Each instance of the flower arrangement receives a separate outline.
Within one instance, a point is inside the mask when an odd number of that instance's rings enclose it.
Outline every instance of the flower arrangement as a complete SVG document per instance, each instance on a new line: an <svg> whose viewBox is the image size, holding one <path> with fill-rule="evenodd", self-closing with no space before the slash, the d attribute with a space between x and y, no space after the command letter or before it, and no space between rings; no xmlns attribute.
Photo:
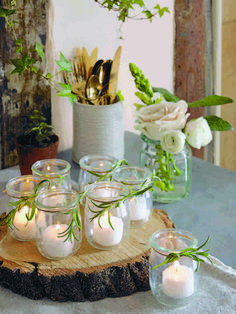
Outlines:
<svg viewBox="0 0 236 314"><path fill-rule="evenodd" d="M219 117L213 115L205 117L201 117L187 121L190 115L187 111L190 107L220 105L233 102L231 98L216 95L208 96L201 100L192 103L188 103L178 98L162 88L152 88L140 69L135 64L131 63L129 65L131 74L135 79L136 88L140 91L135 93L138 98L142 101L142 104L135 104L137 109L135 113L136 121L135 129L139 130L149 138L155 140L160 140L161 145L164 150L171 154L176 154L182 150L186 141L191 146L198 149L209 144L212 139L212 131L223 131L234 130L230 123Z"/></svg>
<svg viewBox="0 0 236 314"><path fill-rule="evenodd" d="M208 96L200 100L190 103L180 99L163 88L151 87L149 81L142 72L133 62L129 64L130 71L134 79L137 90L135 94L142 103L134 103L136 108L135 115L135 129L141 131L141 138L144 142L145 151L141 151L140 160L141 165L150 168L154 176L159 177L165 185L165 192L170 192L169 195L158 190L154 194L154 200L166 203L186 198L189 194L189 172L191 151L186 143L193 147L198 149L209 144L212 139L212 131L221 131L234 130L230 123L217 116L213 115L202 117L196 119L188 120L190 113L187 112L188 108L202 106L202 107L220 105L233 102L231 98L216 95Z"/></svg>

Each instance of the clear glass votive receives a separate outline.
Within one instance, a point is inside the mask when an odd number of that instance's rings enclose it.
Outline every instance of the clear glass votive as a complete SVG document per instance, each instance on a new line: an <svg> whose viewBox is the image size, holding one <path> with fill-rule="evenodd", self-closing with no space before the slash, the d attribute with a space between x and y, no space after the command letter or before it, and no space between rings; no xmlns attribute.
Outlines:
<svg viewBox="0 0 236 314"><path fill-rule="evenodd" d="M136 196L132 197L127 200L128 206L130 213L130 227L133 228L139 227L148 221L152 212L153 202L152 198L152 194L149 190L141 195ZM112 172L112 178L117 182L123 183L130 187L134 191L140 188L142 183L146 180L151 179L151 173L149 169L140 167L132 166L123 166L116 169Z"/></svg>
<svg viewBox="0 0 236 314"><path fill-rule="evenodd" d="M110 217L107 210L103 213L101 217L97 216L93 219L97 212L103 209L96 206L110 202L120 200L121 198L129 193L129 189L119 183L106 181L104 182L100 182L94 183L89 186L86 194L85 213L85 223L84 221L85 234L88 242L95 248L107 250L115 248L127 239L129 234L130 221L129 212L126 202L121 202L119 206L112 205L109 211Z"/></svg>
<svg viewBox="0 0 236 314"><path fill-rule="evenodd" d="M97 176L89 172L93 172L101 176L102 176L108 173L115 165L118 160L115 157L103 155L98 155L90 154L92 155L87 155L80 159L79 163L80 167L79 178L78 186L79 192L84 192L87 185L95 182L100 178Z"/></svg>
<svg viewBox="0 0 236 314"><path fill-rule="evenodd" d="M28 198L34 194L34 190L36 186L41 180L32 175L24 175L22 176L16 177L8 181L6 187L7 193L10 198L9 203L9 211L17 207L17 205L11 204L17 202L26 197ZM35 239L36 228L35 225L35 218L29 221L27 220L26 215L30 215L31 210L32 206L31 202L30 206L22 204L21 209L16 211L12 226L9 227L9 231L14 238L21 241L31 241ZM46 184L40 186L38 191L46 189Z"/></svg>
<svg viewBox="0 0 236 314"><path fill-rule="evenodd" d="M82 239L82 228L81 230L75 225L72 227L77 240L72 237L72 241L66 240L67 236L63 235L68 229L72 221L74 213L76 209L81 223L81 217L79 209L79 198L76 192L63 189L53 189L39 194L36 199L36 205L37 209L36 218L36 244L39 251L43 256L49 259L59 260L74 255L80 247Z"/></svg>
<svg viewBox="0 0 236 314"><path fill-rule="evenodd" d="M195 295L197 287L197 278L196 274L197 262L188 257L183 256L172 263L168 263L154 269L154 267L164 262L166 256L170 253L178 253L184 249L189 248L196 248L198 242L195 236L191 233L187 231L179 229L164 229L153 234L150 240L151 246L151 251L149 261L149 279L151 290L157 301L162 304L176 307L185 305L189 303Z"/></svg>
<svg viewBox="0 0 236 314"><path fill-rule="evenodd" d="M62 189L66 189L71 190L72 186L71 185L71 180L70 173L71 167L70 163L64 160L56 159L46 159L35 162L32 166L32 171L33 175L38 176L43 180L43 179L47 179L50 181L51 187L52 188Z"/></svg>

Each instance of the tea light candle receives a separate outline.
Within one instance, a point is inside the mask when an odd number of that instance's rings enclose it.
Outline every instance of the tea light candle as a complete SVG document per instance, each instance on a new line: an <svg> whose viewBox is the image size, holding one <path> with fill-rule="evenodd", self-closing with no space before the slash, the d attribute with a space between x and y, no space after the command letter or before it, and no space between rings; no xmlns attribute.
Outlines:
<svg viewBox="0 0 236 314"><path fill-rule="evenodd" d="M107 247L116 245L120 243L123 235L123 223L122 219L114 216L110 216L110 220L114 230L111 227L108 221L108 214L106 213L105 215L100 218L100 224L102 228L98 225L98 218L94 219L93 230L93 239L99 244Z"/></svg>
<svg viewBox="0 0 236 314"><path fill-rule="evenodd" d="M21 240L32 239L32 241L35 237L36 230L35 225L35 219L33 218L32 220L28 221L26 217L27 212L28 214L29 208L28 206L24 206L21 210L16 212L14 219L14 226L17 228L14 228L14 235L18 238L23 239Z"/></svg>
<svg viewBox="0 0 236 314"><path fill-rule="evenodd" d="M34 184L31 180L27 179L27 180L21 182L20 185L20 190L21 192L32 191L34 190Z"/></svg>
<svg viewBox="0 0 236 314"><path fill-rule="evenodd" d="M182 299L191 296L194 292L194 277L193 270L190 268L184 265L180 265L178 261L175 261L173 265L170 266L163 271L162 277L162 281L163 291L167 296L178 299Z"/></svg>
<svg viewBox="0 0 236 314"><path fill-rule="evenodd" d="M54 224L49 226L48 226L45 230L43 234L42 246L45 251L46 251L48 256L58 258L66 257L70 255L72 252L74 244L72 239L72 243L69 241L65 241L65 237L57 237L62 233L68 228L68 224Z"/></svg>
<svg viewBox="0 0 236 314"><path fill-rule="evenodd" d="M129 201L130 216L130 220L142 220L147 219L147 209L146 198L141 196L139 197L132 197Z"/></svg>

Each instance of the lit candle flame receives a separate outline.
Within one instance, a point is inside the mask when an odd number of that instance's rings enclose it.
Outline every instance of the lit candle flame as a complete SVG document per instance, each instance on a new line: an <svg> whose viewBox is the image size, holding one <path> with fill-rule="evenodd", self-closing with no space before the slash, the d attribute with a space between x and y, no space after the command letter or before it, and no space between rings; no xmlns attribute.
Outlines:
<svg viewBox="0 0 236 314"><path fill-rule="evenodd" d="M47 171L50 171L50 166L48 165L47 167Z"/></svg>
<svg viewBox="0 0 236 314"><path fill-rule="evenodd" d="M175 271L178 272L179 268L180 265L178 261L175 261L174 263Z"/></svg>
<svg viewBox="0 0 236 314"><path fill-rule="evenodd" d="M56 224L56 229L59 230L60 229L60 225L58 224Z"/></svg>
<svg viewBox="0 0 236 314"><path fill-rule="evenodd" d="M101 160L99 163L99 167L103 167L104 165L104 164Z"/></svg>

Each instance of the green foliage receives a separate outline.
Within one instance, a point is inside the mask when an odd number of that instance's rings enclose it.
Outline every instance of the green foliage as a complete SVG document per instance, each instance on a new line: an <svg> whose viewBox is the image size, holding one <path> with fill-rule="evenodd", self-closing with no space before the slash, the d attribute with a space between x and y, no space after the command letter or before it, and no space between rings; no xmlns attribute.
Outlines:
<svg viewBox="0 0 236 314"><path fill-rule="evenodd" d="M12 9L0 8L0 17L6 17L12 15L16 13L16 10Z"/></svg>
<svg viewBox="0 0 236 314"><path fill-rule="evenodd" d="M28 117L26 118L28 119L27 128L24 133L24 135L27 139L27 135L28 135L30 139L30 143L34 144L33 145L41 147L46 146L51 142L51 138L50 137L55 134L54 133L53 131L54 127L46 123L46 119L38 110L34 110L34 113Z"/></svg>
<svg viewBox="0 0 236 314"><path fill-rule="evenodd" d="M10 59L11 63L15 66L15 69L10 73L12 74L19 73L21 76L25 70L29 69L29 66L34 64L38 61L32 58L29 58L28 54L26 53L22 55L21 58L15 59Z"/></svg>
<svg viewBox="0 0 236 314"><path fill-rule="evenodd" d="M167 256L163 263L160 264L153 267L153 269L157 268L163 265L168 263L172 263L177 260L181 257L186 256L184 257L188 257L197 262L197 267L195 271L197 271L199 268L200 262L206 262L201 258L203 257L207 258L211 263L212 265L213 263L209 257L208 250L204 251L201 251L201 250L208 242L210 238L210 235L209 235L206 241L200 247L196 248L188 248L184 249L178 253L175 253L173 252L167 255Z"/></svg>
<svg viewBox="0 0 236 314"><path fill-rule="evenodd" d="M165 7L161 8L159 4L156 4L153 8L149 9L146 7L145 2L148 4L148 0L145 1L141 0L94 0L103 7L111 11L111 10L115 12L119 21L124 22L128 19L145 20L149 20L151 23L154 16L155 17L158 13L159 17L163 16L165 12L169 14L169 10L168 7ZM137 11L138 9L138 13L136 13ZM134 15L131 14L134 13Z"/></svg>
<svg viewBox="0 0 236 314"><path fill-rule="evenodd" d="M216 106L225 104L234 102L234 100L228 97L221 96L217 95L211 95L199 100L195 101L191 103L188 103L188 105L190 108L193 107L201 107L212 106Z"/></svg>
<svg viewBox="0 0 236 314"><path fill-rule="evenodd" d="M45 56L44 57L43 46L37 42L36 43L36 50L38 54L41 58L43 60Z"/></svg>
<svg viewBox="0 0 236 314"><path fill-rule="evenodd" d="M60 51L60 60L55 62L58 64L58 65L60 69L59 71L61 72L66 71L68 72L72 72L72 66L70 61L67 61L63 54Z"/></svg>
<svg viewBox="0 0 236 314"><path fill-rule="evenodd" d="M12 31L15 38L16 50L18 57L14 59L10 59L11 62L15 67L11 73L12 74L17 74L22 75L26 70L31 71L39 75L43 78L54 88L59 92L62 92L58 95L61 96L68 97L71 104L77 98L72 94L70 85L67 85L65 88L61 89L58 88L54 79L60 72L64 71L71 72L72 70L71 62L67 61L62 52L60 55L60 60L55 62L59 65L59 72L55 74L48 73L44 75L38 70L38 66L33 66L37 63L45 59L43 47L40 43L36 42L34 49L28 49L27 47L23 47L21 38L17 38L14 28L14 24L18 22L13 19L13 15L17 13L16 6L16 2L13 0L9 3L10 9L6 8L0 8L0 17L4 17L8 25ZM45 124L41 126L45 129ZM36 57L34 56L36 51Z"/></svg>
<svg viewBox="0 0 236 314"><path fill-rule="evenodd" d="M227 121L219 117L214 115L209 115L211 116L205 116L204 119L206 119L211 130L212 131L225 131L234 130L234 129L231 124Z"/></svg>

